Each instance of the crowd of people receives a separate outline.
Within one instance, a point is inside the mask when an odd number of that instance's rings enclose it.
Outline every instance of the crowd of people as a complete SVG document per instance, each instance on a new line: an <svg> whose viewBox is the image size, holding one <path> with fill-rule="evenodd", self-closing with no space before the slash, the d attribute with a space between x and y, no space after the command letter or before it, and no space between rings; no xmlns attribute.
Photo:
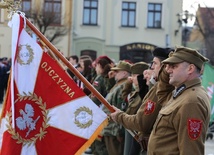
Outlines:
<svg viewBox="0 0 214 155"><path fill-rule="evenodd" d="M11 60L6 57L2 57L4 58L0 58L0 104L4 103L3 102L4 97L6 92L8 80L10 71L11 64Z"/></svg>
<svg viewBox="0 0 214 155"><path fill-rule="evenodd" d="M98 106L110 117L108 124L93 143L90 148L94 155L153 155L157 154L164 155L174 154L179 155L200 154L204 154L204 145L210 118L210 103L209 98L205 90L201 84L201 77L203 70L203 64L208 60L196 50L184 47L179 47L174 49L157 47L153 52L153 59L151 63L141 62L133 63L127 60L121 60L115 64L107 55L99 56L94 62L89 55L85 55L81 56L73 55L67 58L70 63L79 71L108 102L116 111L111 113L107 107L101 103L99 99L68 69L66 71L76 83L91 99ZM9 59L5 58L0 58L0 103L2 103L7 85L11 64ZM134 131L135 136L131 135L130 131Z"/></svg>
<svg viewBox="0 0 214 155"><path fill-rule="evenodd" d="M81 56L79 59L75 54L68 59L84 76L94 87L114 108L115 112L111 113L96 97L91 91L86 88L83 83L76 78L68 69L68 72L78 85L94 102L98 106L110 117L109 123L103 130L91 146L92 153L95 155L135 155L174 154L204 154L204 145L210 117L210 102L207 94L205 90L201 85L201 77L204 63L209 60L195 50L184 47L179 47L174 49L157 47L153 52L153 59L150 64L143 62L132 63L126 60L121 60L116 64L106 55L98 57L94 62L89 56ZM130 131L134 131L136 136L131 135Z"/></svg>

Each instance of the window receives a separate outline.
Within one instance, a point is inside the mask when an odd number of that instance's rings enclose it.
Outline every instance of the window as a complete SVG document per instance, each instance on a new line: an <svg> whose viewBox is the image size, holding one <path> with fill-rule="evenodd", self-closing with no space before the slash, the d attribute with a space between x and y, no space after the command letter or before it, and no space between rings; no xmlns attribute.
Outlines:
<svg viewBox="0 0 214 155"><path fill-rule="evenodd" d="M122 27L135 27L136 9L136 3L134 2L123 2L122 5L122 24L121 22Z"/></svg>
<svg viewBox="0 0 214 155"><path fill-rule="evenodd" d="M94 62L95 58L96 60L97 55L97 51L91 50L82 50L81 52L81 56L86 55L90 56Z"/></svg>
<svg viewBox="0 0 214 155"><path fill-rule="evenodd" d="M22 10L26 15L28 18L31 14L31 0L22 0L22 9L21 7Z"/></svg>
<svg viewBox="0 0 214 155"><path fill-rule="evenodd" d="M98 0L84 0L83 18L83 25L97 25L98 8Z"/></svg>
<svg viewBox="0 0 214 155"><path fill-rule="evenodd" d="M22 0L21 2L21 6L20 10L25 13L26 17L30 17L31 13L31 0ZM14 1L18 1L20 0L16 0Z"/></svg>
<svg viewBox="0 0 214 155"><path fill-rule="evenodd" d="M52 24L61 24L61 0L45 0L44 5L44 17L46 18L50 18L48 19L52 20Z"/></svg>
<svg viewBox="0 0 214 155"><path fill-rule="evenodd" d="M147 21L148 19L147 23L148 21L147 26L149 28L161 28L161 24L162 8L162 4L156 3L149 3L148 6L148 17Z"/></svg>

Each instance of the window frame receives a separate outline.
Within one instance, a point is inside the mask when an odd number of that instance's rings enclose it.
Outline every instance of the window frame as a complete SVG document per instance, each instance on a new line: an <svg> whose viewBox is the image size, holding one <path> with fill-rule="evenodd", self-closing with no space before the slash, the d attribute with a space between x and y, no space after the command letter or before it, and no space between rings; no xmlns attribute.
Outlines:
<svg viewBox="0 0 214 155"><path fill-rule="evenodd" d="M123 3L122 1L122 5L121 10L122 8L121 12L122 10L121 15L121 27L136 27L136 6L137 6L136 2L128 2L124 1ZM131 16L131 13L135 13L133 15L133 22L132 24L130 20ZM127 8L123 8L123 5L126 3L128 6ZM131 5L134 4L134 8L133 10L130 6ZM127 19L125 19L126 21L125 25L123 19L125 18Z"/></svg>
<svg viewBox="0 0 214 155"><path fill-rule="evenodd" d="M49 13L51 15L58 16L59 19L52 21L54 22L50 25L61 25L62 17L61 18L62 8L62 0L44 0L43 14L45 15L45 14ZM60 11L56 12L57 9ZM59 8L56 8L57 7L59 6ZM46 9L47 6L47 11Z"/></svg>
<svg viewBox="0 0 214 155"><path fill-rule="evenodd" d="M98 24L98 0L84 0L83 3L83 13L82 24L84 25L97 26ZM96 6L93 6L93 2L97 3L96 4ZM86 6L87 1L89 4L89 6ZM89 15L86 15L86 13L88 10ZM94 16L95 16L93 19L93 13L94 11ZM86 17L87 16L89 17ZM89 19L86 19L87 18Z"/></svg>
<svg viewBox="0 0 214 155"><path fill-rule="evenodd" d="M162 9L163 11L162 6L163 6L162 3L148 3L148 7L147 22L147 28L161 29L162 27ZM160 22L157 26L155 22L158 22L154 20L156 19L158 15L160 16L159 19ZM150 27L150 19L151 21L150 17L150 13L153 19L152 24ZM150 11L149 5L153 5L153 9L151 10ZM156 6L160 6L160 10L158 10L157 11Z"/></svg>
<svg viewBox="0 0 214 155"><path fill-rule="evenodd" d="M21 6L20 10L25 13L26 17L30 17L31 16L32 4L32 0L22 0L21 2ZM23 9L28 7L25 6L28 6L24 4L26 3L29 3L29 7L30 5L29 9ZM15 2L20 0L14 0Z"/></svg>

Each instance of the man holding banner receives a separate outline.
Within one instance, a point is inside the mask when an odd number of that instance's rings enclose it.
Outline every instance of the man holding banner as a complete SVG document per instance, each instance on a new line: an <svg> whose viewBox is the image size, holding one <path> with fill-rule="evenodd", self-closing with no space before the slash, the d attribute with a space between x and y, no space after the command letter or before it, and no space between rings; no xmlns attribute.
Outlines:
<svg viewBox="0 0 214 155"><path fill-rule="evenodd" d="M159 75L157 89L156 94L159 103L163 105L158 115L149 138L148 149L147 155L162 154L174 154L178 155L183 154L187 155L191 154L195 154L200 155L204 154L205 148L205 140L209 122L210 120L210 101L206 91L201 84L201 70L204 64L208 59L201 55L198 51L184 47L178 47L174 52L169 54L169 58L161 62L166 66L162 70L162 71ZM119 119L121 119L123 112L115 108L116 112L111 113L111 118L118 122ZM120 122L122 125L125 121L129 128L131 123L127 119ZM171 90L165 88L169 87L169 84L174 86L175 90L171 92ZM141 128L143 125L147 127L147 124L141 124Z"/></svg>

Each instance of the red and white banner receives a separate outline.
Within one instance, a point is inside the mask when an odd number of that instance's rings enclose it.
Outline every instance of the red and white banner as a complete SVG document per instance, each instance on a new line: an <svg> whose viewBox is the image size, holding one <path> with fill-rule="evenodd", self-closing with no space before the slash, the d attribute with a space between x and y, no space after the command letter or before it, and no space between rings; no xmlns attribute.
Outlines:
<svg viewBox="0 0 214 155"><path fill-rule="evenodd" d="M9 87L2 111L0 131L0 141L1 155L67 155L80 154L86 150L101 131L107 123L107 115L102 111L78 88L76 84L61 67L57 64L56 60L52 59L37 43L25 30L23 24L23 19L19 14L14 14L12 22L12 41L12 54L14 62L14 66L12 69L13 75L10 79L14 81Z"/></svg>

